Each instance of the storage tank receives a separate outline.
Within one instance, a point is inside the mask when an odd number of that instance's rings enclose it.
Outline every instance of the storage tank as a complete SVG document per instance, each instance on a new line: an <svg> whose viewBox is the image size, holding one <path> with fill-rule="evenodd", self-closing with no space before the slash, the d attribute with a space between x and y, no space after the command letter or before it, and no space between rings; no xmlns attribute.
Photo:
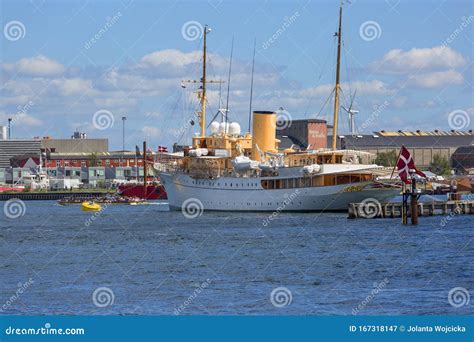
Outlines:
<svg viewBox="0 0 474 342"><path fill-rule="evenodd" d="M210 128L211 134L217 134L219 131L219 126L220 126L218 122L214 121L210 124Z"/></svg>
<svg viewBox="0 0 474 342"><path fill-rule="evenodd" d="M219 129L219 133L228 133L229 131L229 123L222 122L221 124L220 122Z"/></svg>
<svg viewBox="0 0 474 342"><path fill-rule="evenodd" d="M229 129L228 133L231 135L240 135L241 131L241 129L239 123L235 122L232 122L229 127Z"/></svg>
<svg viewBox="0 0 474 342"><path fill-rule="evenodd" d="M8 139L7 128L6 126L0 126L0 140L6 140Z"/></svg>
<svg viewBox="0 0 474 342"><path fill-rule="evenodd" d="M276 152L275 148L276 146L276 113L271 111L253 111L253 126L252 149L252 159L260 161L260 156L257 149L257 144L259 149L263 152Z"/></svg>

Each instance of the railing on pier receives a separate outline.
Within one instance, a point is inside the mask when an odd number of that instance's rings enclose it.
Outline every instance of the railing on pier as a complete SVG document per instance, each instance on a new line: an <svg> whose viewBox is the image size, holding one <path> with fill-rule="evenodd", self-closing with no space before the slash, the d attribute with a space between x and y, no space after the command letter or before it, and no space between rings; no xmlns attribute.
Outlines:
<svg viewBox="0 0 474 342"><path fill-rule="evenodd" d="M372 202L350 203L348 210L348 219L365 218L400 218L402 214L402 202L397 202L379 203L374 201ZM453 214L457 215L464 214L474 214L474 200L451 200L447 201L419 202L418 205L418 216L448 215ZM410 211L408 211L409 218L411 215Z"/></svg>

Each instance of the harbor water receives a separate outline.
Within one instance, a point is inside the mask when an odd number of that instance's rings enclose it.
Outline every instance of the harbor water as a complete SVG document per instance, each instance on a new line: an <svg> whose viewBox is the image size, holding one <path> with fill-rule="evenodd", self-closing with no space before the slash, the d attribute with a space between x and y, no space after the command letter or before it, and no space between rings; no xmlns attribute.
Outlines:
<svg viewBox="0 0 474 342"><path fill-rule="evenodd" d="M165 202L155 202L151 205L111 205L99 213L82 212L78 205L60 206L53 201L24 201L24 210L18 218L2 217L0 221L0 314L43 315L50 314L95 315L111 314L124 315L189 315L194 314L241 315L462 315L474 313L472 302L458 307L447 294L454 288L473 289L474 242L473 219L470 215L421 217L419 226L402 226L399 219L375 219L347 220L347 213L235 213L205 212L191 219L178 211L169 212Z"/></svg>

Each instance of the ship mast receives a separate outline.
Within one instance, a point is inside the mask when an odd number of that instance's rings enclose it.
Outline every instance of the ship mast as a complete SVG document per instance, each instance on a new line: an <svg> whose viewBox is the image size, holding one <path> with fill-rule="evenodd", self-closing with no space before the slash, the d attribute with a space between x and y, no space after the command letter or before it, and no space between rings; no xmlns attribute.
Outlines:
<svg viewBox="0 0 474 342"><path fill-rule="evenodd" d="M206 57L206 38L208 30L208 26L206 25L205 25L203 33L203 73L201 81L202 82L201 105L200 119L201 131L201 137L205 137L205 131L206 127L205 123L206 113Z"/></svg>
<svg viewBox="0 0 474 342"><path fill-rule="evenodd" d="M200 102L201 108L198 114L199 123L201 130L201 137L205 137L206 125L206 107L207 103L206 92L206 83L224 83L220 80L207 80L206 74L207 56L207 34L211 32L211 29L206 24L203 31L203 59L202 76L200 80L184 80L180 83L182 88L186 88L185 83L201 83L200 90L197 95Z"/></svg>
<svg viewBox="0 0 474 342"><path fill-rule="evenodd" d="M338 38L337 57L336 72L335 99L334 100L334 111L333 124L332 149L334 152L337 148L337 135L338 117L339 107L340 75L340 69L341 49L342 27L342 2L341 4L339 14L339 24L337 36ZM332 159L334 164L336 158L334 153Z"/></svg>

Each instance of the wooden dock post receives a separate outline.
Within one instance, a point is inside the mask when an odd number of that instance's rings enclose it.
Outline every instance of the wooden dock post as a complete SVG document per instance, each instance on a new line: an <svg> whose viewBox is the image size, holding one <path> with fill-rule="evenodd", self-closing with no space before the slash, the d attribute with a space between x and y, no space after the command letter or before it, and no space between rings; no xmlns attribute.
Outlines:
<svg viewBox="0 0 474 342"><path fill-rule="evenodd" d="M407 225L408 223L408 198L409 194L405 184L403 184L402 202L401 213L402 220L402 224Z"/></svg>
<svg viewBox="0 0 474 342"><path fill-rule="evenodd" d="M143 191L143 195L145 200L148 198L147 193L147 148L146 141L143 141L143 165L144 181L143 185L144 185Z"/></svg>
<svg viewBox="0 0 474 342"><path fill-rule="evenodd" d="M412 178L411 197L411 224L414 225L418 225L418 196L416 186L416 180L413 176Z"/></svg>

